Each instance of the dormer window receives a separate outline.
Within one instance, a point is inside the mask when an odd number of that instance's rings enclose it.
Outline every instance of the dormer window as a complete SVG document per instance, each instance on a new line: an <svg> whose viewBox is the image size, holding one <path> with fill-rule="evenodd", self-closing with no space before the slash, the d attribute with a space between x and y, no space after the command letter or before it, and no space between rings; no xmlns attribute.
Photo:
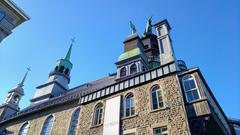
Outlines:
<svg viewBox="0 0 240 135"><path fill-rule="evenodd" d="M130 74L133 74L137 72L137 68L136 64L132 64L130 67Z"/></svg>
<svg viewBox="0 0 240 135"><path fill-rule="evenodd" d="M127 75L127 71L126 67L122 67L124 68L121 68L120 73L120 77L123 77Z"/></svg>

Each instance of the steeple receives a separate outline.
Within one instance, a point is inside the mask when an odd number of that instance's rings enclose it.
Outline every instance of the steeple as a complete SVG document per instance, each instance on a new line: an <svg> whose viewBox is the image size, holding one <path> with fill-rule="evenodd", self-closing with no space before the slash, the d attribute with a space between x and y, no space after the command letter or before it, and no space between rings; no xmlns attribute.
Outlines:
<svg viewBox="0 0 240 135"><path fill-rule="evenodd" d="M71 44L67 53L68 54L66 54L64 59L70 61L71 52L72 50L72 46L75 41L74 37L73 39L70 40L72 40L71 43Z"/></svg>
<svg viewBox="0 0 240 135"><path fill-rule="evenodd" d="M45 84L38 86L35 94L31 101L34 104L40 102L45 101L51 98L59 96L65 94L68 90L69 89L68 85L70 82L70 74L73 64L71 63L70 58L74 41L72 38L70 46L64 58L58 59L55 67L53 71L49 74L49 78L47 82Z"/></svg>
<svg viewBox="0 0 240 135"><path fill-rule="evenodd" d="M22 80L18 85L18 86L23 87L24 85L24 83L25 81L29 71L30 71L30 68L27 68L27 70Z"/></svg>
<svg viewBox="0 0 240 135"><path fill-rule="evenodd" d="M73 44L75 41L74 37L72 40L71 38L71 43L69 48L64 58L65 59L61 59L57 60L57 63L54 71L65 75L68 77L70 76L70 72L72 68L72 64L70 60L71 53Z"/></svg>
<svg viewBox="0 0 240 135"><path fill-rule="evenodd" d="M21 99L22 96L24 96L24 88L23 90L24 83L26 79L27 75L30 70L29 68L28 68L21 82L15 87L11 89L8 93L8 95L5 101L0 107L0 120L14 114L19 111L20 107L19 109L19 103Z"/></svg>

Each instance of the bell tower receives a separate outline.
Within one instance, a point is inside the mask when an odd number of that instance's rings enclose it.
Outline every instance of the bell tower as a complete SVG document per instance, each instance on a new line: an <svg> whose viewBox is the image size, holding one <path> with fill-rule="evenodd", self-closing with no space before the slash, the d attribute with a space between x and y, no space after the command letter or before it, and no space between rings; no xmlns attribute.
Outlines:
<svg viewBox="0 0 240 135"><path fill-rule="evenodd" d="M28 73L30 71L29 67L23 78L21 82L15 87L11 89L8 93L8 95L5 101L0 107L0 120L12 115L13 115L19 111L20 110L19 105L20 99L21 101L22 96L24 96L24 88L23 90L24 83Z"/></svg>
<svg viewBox="0 0 240 135"><path fill-rule="evenodd" d="M154 25L156 29L157 33L157 37L159 48L160 65L162 65L167 64L171 62L175 62L176 61L175 56L175 55L172 45L172 41L170 36L170 32L171 28L167 20L166 19Z"/></svg>
<svg viewBox="0 0 240 135"><path fill-rule="evenodd" d="M33 104L48 100L48 99L59 96L66 93L69 88L68 89L68 85L70 82L70 73L73 65L72 64L70 60L71 53L73 44L74 43L74 39L73 38L70 46L64 58L62 59L57 60L56 66L55 67L53 71L49 73L49 78L46 83L37 87L36 86L36 91L34 97L30 100L32 103Z"/></svg>

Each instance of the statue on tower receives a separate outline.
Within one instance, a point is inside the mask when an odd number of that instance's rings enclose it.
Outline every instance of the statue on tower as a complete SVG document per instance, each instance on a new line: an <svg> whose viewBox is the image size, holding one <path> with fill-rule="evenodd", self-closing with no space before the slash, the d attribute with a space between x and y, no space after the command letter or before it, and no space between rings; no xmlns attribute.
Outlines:
<svg viewBox="0 0 240 135"><path fill-rule="evenodd" d="M132 22L131 20L130 22L130 26L132 30L132 34L135 34L137 31L135 26Z"/></svg>
<svg viewBox="0 0 240 135"><path fill-rule="evenodd" d="M146 27L144 32L144 36L146 36L146 34L152 34L152 23L151 25L152 21L152 17L151 15L148 19Z"/></svg>

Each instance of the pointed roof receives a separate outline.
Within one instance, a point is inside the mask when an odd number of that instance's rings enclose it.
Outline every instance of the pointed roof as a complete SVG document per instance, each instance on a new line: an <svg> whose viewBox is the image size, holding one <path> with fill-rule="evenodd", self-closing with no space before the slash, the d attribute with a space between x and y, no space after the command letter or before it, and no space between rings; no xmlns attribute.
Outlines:
<svg viewBox="0 0 240 135"><path fill-rule="evenodd" d="M20 94L24 95L24 91L23 90L24 83L28 74L28 73L30 70L30 68L27 68L27 70L23 78L20 83L9 91L8 93L15 92L22 93Z"/></svg>
<svg viewBox="0 0 240 135"><path fill-rule="evenodd" d="M22 80L18 85L21 87L25 86L24 85L24 83L28 74L28 73L30 70L30 68L27 68L27 70Z"/></svg>
<svg viewBox="0 0 240 135"><path fill-rule="evenodd" d="M74 37L71 42L71 44L67 53L68 54L66 54L64 59L70 61L71 52L72 50L72 46L75 41Z"/></svg>

